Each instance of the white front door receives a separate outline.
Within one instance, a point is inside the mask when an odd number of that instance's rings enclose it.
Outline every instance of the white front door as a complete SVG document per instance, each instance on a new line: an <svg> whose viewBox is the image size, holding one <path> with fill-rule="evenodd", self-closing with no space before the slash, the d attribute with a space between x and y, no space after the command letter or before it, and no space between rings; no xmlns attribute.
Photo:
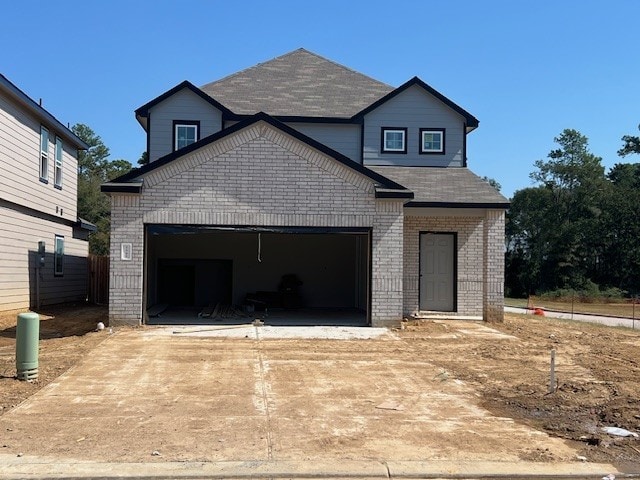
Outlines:
<svg viewBox="0 0 640 480"><path fill-rule="evenodd" d="M455 234L449 233L420 233L420 259L419 308L423 311L454 311L455 305Z"/></svg>

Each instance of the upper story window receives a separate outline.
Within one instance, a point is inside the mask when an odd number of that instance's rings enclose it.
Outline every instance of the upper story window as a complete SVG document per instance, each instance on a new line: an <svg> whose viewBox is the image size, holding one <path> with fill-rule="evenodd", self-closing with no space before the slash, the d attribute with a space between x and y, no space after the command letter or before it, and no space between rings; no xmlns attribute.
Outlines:
<svg viewBox="0 0 640 480"><path fill-rule="evenodd" d="M381 142L381 153L406 153L407 151L406 139L407 135L407 128L382 127Z"/></svg>
<svg viewBox="0 0 640 480"><path fill-rule="evenodd" d="M40 146L40 161L39 172L40 180L46 183L48 182L48 159L49 137L49 133L48 129L41 125Z"/></svg>
<svg viewBox="0 0 640 480"><path fill-rule="evenodd" d="M61 137L56 137L55 152L54 187L61 189L62 187L62 177L63 155L63 145Z"/></svg>
<svg viewBox="0 0 640 480"><path fill-rule="evenodd" d="M445 129L441 128L420 128L420 154L445 154Z"/></svg>
<svg viewBox="0 0 640 480"><path fill-rule="evenodd" d="M194 143L199 140L200 121L183 121L177 120L173 122L173 134L174 138L173 147L175 151Z"/></svg>

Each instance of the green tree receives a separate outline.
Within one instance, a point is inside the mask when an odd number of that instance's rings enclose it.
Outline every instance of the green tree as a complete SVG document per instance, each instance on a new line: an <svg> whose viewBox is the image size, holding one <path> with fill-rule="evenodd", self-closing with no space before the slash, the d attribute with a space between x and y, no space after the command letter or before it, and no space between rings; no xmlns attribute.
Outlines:
<svg viewBox="0 0 640 480"><path fill-rule="evenodd" d="M486 182L493 187L499 192L500 192L502 187L500 183L496 180L493 178L486 176L482 176L481 179Z"/></svg>
<svg viewBox="0 0 640 480"><path fill-rule="evenodd" d="M640 292L640 244L638 240L640 236L640 217L637 212L640 204L640 164L627 164L617 163L610 171L607 176L611 183L611 187L603 205L603 212L600 230L602 235L604 247L599 261L598 278L599 282L634 293Z"/></svg>
<svg viewBox="0 0 640 480"><path fill-rule="evenodd" d="M127 172L133 167L128 161L119 159L111 161L108 158L110 153L108 148L97 134L89 127L83 124L75 124L71 130L89 146L88 150L79 152L78 159L78 216L96 225L98 230L91 234L89 240L89 249L91 253L101 255L109 255L110 217L110 199L100 191L101 184Z"/></svg>
<svg viewBox="0 0 640 480"><path fill-rule="evenodd" d="M147 151L143 151L141 155L137 162L137 164L143 166L143 165L147 165L149 162L148 153Z"/></svg>
<svg viewBox="0 0 640 480"><path fill-rule="evenodd" d="M640 154L640 136L623 135L622 139L623 143L623 147L617 152L619 156L624 157L630 154ZM640 124L638 128L640 131Z"/></svg>
<svg viewBox="0 0 640 480"><path fill-rule="evenodd" d="M588 139L576 130L566 128L554 141L559 145L549 153L547 159L535 161L536 170L529 175L539 186L515 193L512 203L507 231L508 249L507 257L509 269L507 278L513 283L507 287L528 288L530 293L561 288L581 288L589 283L602 248L602 241L597 232L601 210L602 199L607 189L607 183L600 157L593 155L588 148ZM515 267L522 271L514 272Z"/></svg>

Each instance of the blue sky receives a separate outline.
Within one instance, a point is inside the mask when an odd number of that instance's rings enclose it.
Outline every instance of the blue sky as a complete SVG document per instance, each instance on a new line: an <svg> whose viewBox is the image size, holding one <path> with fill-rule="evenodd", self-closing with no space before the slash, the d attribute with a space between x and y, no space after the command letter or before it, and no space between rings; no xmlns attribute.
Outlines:
<svg viewBox="0 0 640 480"><path fill-rule="evenodd" d="M213 1L117 0L101 1L20 1L2 2L0 38L0 71L36 101L42 97L44 106L65 124L85 123L97 132L111 151L111 159L124 158L135 164L145 146L145 136L132 111L186 78L198 86L288 52L303 47L396 87L416 75L480 119L480 127L468 136L469 167L478 174L493 177L503 185L503 193L510 197L515 190L532 185L528 176L536 159L544 158L554 146L553 138L566 128L575 128L589 138L591 150L609 167L620 161L631 162L640 158L616 156L622 134L637 134L640 121L640 58L638 51L640 0L495 1L347 1Z"/></svg>

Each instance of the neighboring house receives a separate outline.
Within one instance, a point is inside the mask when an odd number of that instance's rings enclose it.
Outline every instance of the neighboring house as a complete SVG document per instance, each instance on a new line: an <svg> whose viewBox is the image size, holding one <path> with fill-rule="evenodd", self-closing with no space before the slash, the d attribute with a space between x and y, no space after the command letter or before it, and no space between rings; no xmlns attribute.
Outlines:
<svg viewBox="0 0 640 480"><path fill-rule="evenodd" d="M0 73L0 157L5 172L0 178L0 311L18 309L85 299L87 286L88 232L95 228L77 217L77 149L87 149L86 144Z"/></svg>
<svg viewBox="0 0 640 480"><path fill-rule="evenodd" d="M476 118L416 77L396 89L301 48L199 88L185 81L136 110L136 118L146 131L150 163L102 186L112 198L110 303L110 322L132 324L149 322L147 310L159 303L197 309L222 304L312 308L319 312L361 312L361 319L374 326L397 324L401 318L412 315L503 320L504 221L508 200L467 168L466 136L479 125Z"/></svg>

